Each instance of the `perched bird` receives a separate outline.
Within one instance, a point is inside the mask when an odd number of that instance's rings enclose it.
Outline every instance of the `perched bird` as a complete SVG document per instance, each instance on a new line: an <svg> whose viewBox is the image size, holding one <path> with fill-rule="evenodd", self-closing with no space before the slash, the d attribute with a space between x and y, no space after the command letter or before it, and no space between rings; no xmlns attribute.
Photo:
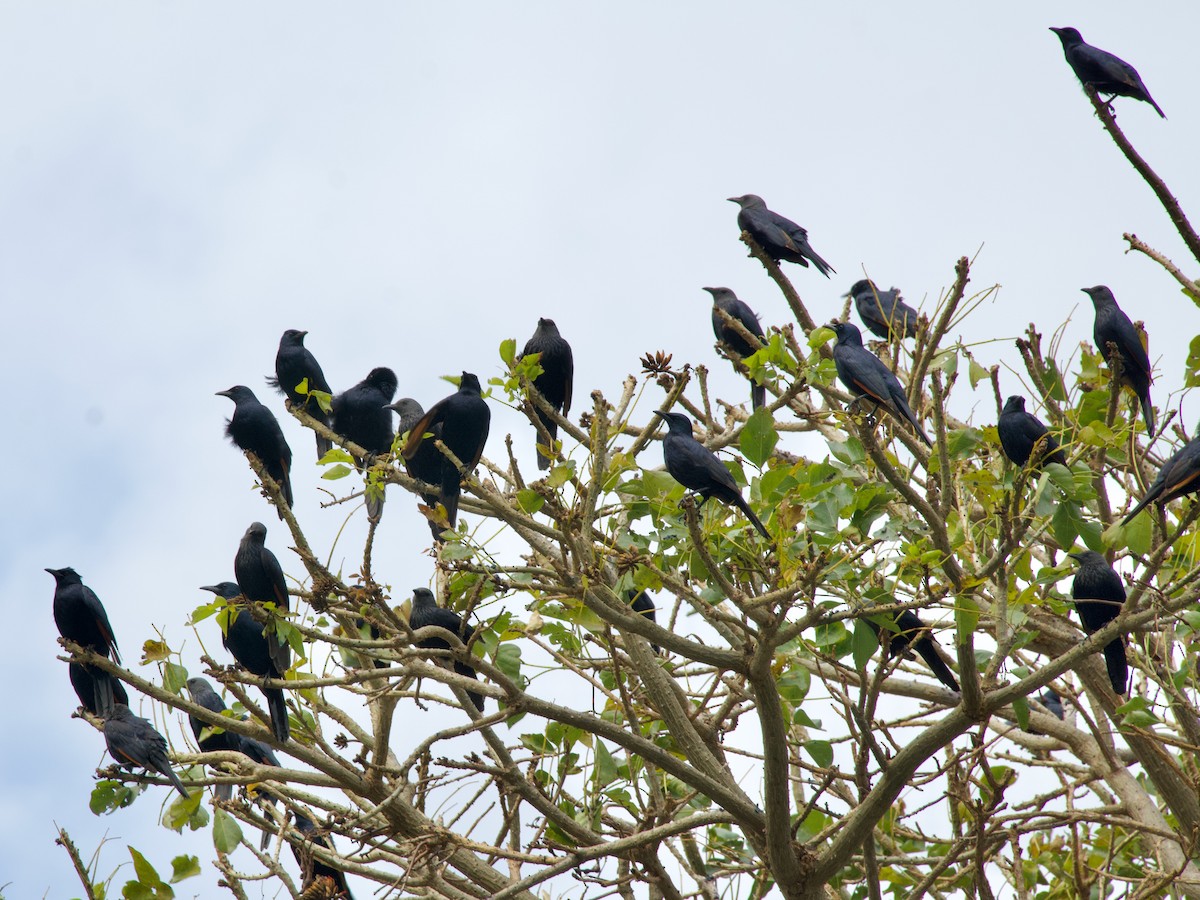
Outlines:
<svg viewBox="0 0 1200 900"><path fill-rule="evenodd" d="M743 360L755 353L756 349L730 325L726 323L720 314L721 310L741 323L746 330L765 344L765 334L756 314L727 287L704 287L703 290L711 294L713 302L712 322L715 338ZM752 409L758 409L765 404L766 392L765 387L751 379L751 393Z"/></svg>
<svg viewBox="0 0 1200 900"><path fill-rule="evenodd" d="M1085 43L1078 30L1072 27L1051 27L1061 41L1066 59L1081 83L1093 89L1099 94L1130 97L1148 103L1165 119L1165 114L1151 96L1134 67L1112 54Z"/></svg>
<svg viewBox="0 0 1200 900"><path fill-rule="evenodd" d="M332 402L332 429L371 454L390 454L395 435L392 429L392 417L387 405L391 402L398 385L395 373L390 368L376 367L362 381L335 397ZM368 515L372 521L378 521L384 502L383 487L367 486L365 498Z"/></svg>
<svg viewBox="0 0 1200 900"><path fill-rule="evenodd" d="M285 614L289 609L289 598L282 568L272 551L265 547L266 526L255 521L246 531L235 554L234 567L235 579L242 595L246 600L273 604ZM291 664L291 649L286 640L276 634L263 633L274 674L266 677L283 678ZM282 691L277 696L267 695L271 714L273 730L280 741L286 741L289 729Z"/></svg>
<svg viewBox="0 0 1200 900"><path fill-rule="evenodd" d="M92 651L113 659L117 664L121 662L116 640L104 606L93 591L82 583L80 576L72 567L59 569L45 569L56 581L52 610L55 623L62 637ZM71 664L78 667L79 673L72 669L70 673L72 683L84 706L90 711L101 716L109 714L115 704L118 690L127 699L124 689L118 680L99 669L81 664ZM92 701L85 699L81 687L86 678L92 689Z"/></svg>
<svg viewBox="0 0 1200 900"><path fill-rule="evenodd" d="M859 329L851 323L834 321L830 325L837 337L837 343L832 351L839 378L846 387L858 397L865 397L895 416L908 422L916 434L926 445L931 446L931 441L922 429L909 405L903 388L898 379L879 358L863 347Z"/></svg>
<svg viewBox="0 0 1200 900"><path fill-rule="evenodd" d="M241 751L241 736L218 728L189 715L189 723L201 752L234 751ZM193 702L219 715L226 710L226 705L205 678L194 677L187 680L186 687ZM214 794L217 799L228 800L232 798L232 785L228 783L214 785ZM203 737L206 729L210 733Z"/></svg>
<svg viewBox="0 0 1200 900"><path fill-rule="evenodd" d="M465 472L470 472L479 462L486 442L490 425L490 409L483 398L480 384L476 375L463 371L458 391L435 403L412 428L401 454L410 465L414 462L428 434L440 427L440 441L462 462ZM458 468L443 456L439 498L446 511L447 518L451 529L455 527L462 475Z"/></svg>
<svg viewBox="0 0 1200 900"><path fill-rule="evenodd" d="M228 390L217 392L217 396L229 397L235 404L234 414L226 423L226 434L239 449L253 453L257 457L271 477L279 484L284 498L289 508L293 506L293 496L290 475L292 452L273 413L258 400L251 389L243 385L236 385ZM279 517L283 518L282 511L278 511Z"/></svg>
<svg viewBox="0 0 1200 900"><path fill-rule="evenodd" d="M1041 694L1034 698L1040 703L1053 715L1062 721L1066 717L1061 697L1056 692L1048 688Z"/></svg>
<svg viewBox="0 0 1200 900"><path fill-rule="evenodd" d="M237 734L237 749L252 760L260 765L279 768L280 764L278 759L269 746L257 740L243 736ZM254 795L269 805L274 806L276 801L274 796L267 792L259 790ZM260 849L265 850L269 844L271 832L264 827L260 844Z"/></svg>
<svg viewBox="0 0 1200 900"><path fill-rule="evenodd" d="M118 764L126 768L139 767L157 772L167 778L185 799L189 798L189 793L172 768L166 752L167 744L165 738L145 719L134 715L127 705L116 704L112 713L105 719L103 729L108 752Z"/></svg>
<svg viewBox="0 0 1200 900"><path fill-rule="evenodd" d="M646 590L639 592L629 589L626 593L626 598L630 603L632 609L652 622L656 622L656 607ZM661 648L655 643L651 642L651 647L656 654L661 654Z"/></svg>
<svg viewBox="0 0 1200 900"><path fill-rule="evenodd" d="M1041 421L1025 410L1025 398L1014 394L1008 398L998 420L997 428L1001 445L1005 455L1015 465L1023 467L1027 464L1037 448L1034 466L1039 467L1045 462L1057 463L1065 467L1067 460L1058 443Z"/></svg>
<svg viewBox="0 0 1200 900"><path fill-rule="evenodd" d="M319 895L353 900L344 873L318 859L302 845L305 841L335 853L333 845L328 835L320 832L313 821L303 814L297 811L295 815L295 828L303 837L303 841L290 841L293 854L303 874L302 882L306 889L318 878L330 879L334 886L335 893Z"/></svg>
<svg viewBox="0 0 1200 900"><path fill-rule="evenodd" d="M1081 289L1091 297L1095 310L1094 340L1101 355L1112 364L1109 345L1115 345L1120 367L1120 378L1122 383L1130 388L1138 397L1148 437L1154 434L1155 415L1150 396L1150 385L1153 381L1150 359L1137 330L1127 315L1119 308L1110 289L1103 285Z"/></svg>
<svg viewBox="0 0 1200 900"><path fill-rule="evenodd" d="M1066 554L1081 564L1072 583L1072 596L1084 631L1090 635L1118 617L1126 598L1126 592L1122 579L1101 554L1090 550ZM1128 687L1128 668L1124 635L1119 635L1103 648L1106 666L1113 689L1118 695L1125 695Z"/></svg>
<svg viewBox="0 0 1200 900"><path fill-rule="evenodd" d="M80 663L73 662L69 664L69 676L72 686L82 705L89 713L103 718L111 712L112 706L118 703L128 705L129 699L123 683L103 672ZM111 684L111 700L104 692L104 686L99 686L100 693L98 697L97 678L102 678ZM108 702L108 707L101 706L101 702Z"/></svg>
<svg viewBox="0 0 1200 900"><path fill-rule="evenodd" d="M785 260L807 267L810 260L818 271L827 277L834 269L813 251L808 242L807 230L790 220L771 211L760 196L749 194L727 199L741 207L737 217L738 226L750 235L762 250L776 261Z"/></svg>
<svg viewBox="0 0 1200 900"><path fill-rule="evenodd" d="M1122 525L1126 525L1148 505L1153 502L1161 507L1170 501L1200 490L1200 432L1164 463L1155 479L1143 497L1123 519Z"/></svg>
<svg viewBox="0 0 1200 900"><path fill-rule="evenodd" d="M408 626L415 632L427 626L437 626L457 635L463 643L469 646L475 632L474 627L464 621L458 613L437 605L435 597L428 589L418 588L414 590ZM435 650L451 650L451 644L442 637L429 637L419 641L417 645L422 649ZM476 670L467 663L453 660L453 668L456 673L477 680ZM468 691L468 696L478 712L483 713L485 699L483 695L474 691Z"/></svg>
<svg viewBox="0 0 1200 900"><path fill-rule="evenodd" d="M929 629L912 610L903 610L896 615L895 621L898 631L888 630L890 648L889 654L892 658L906 653L911 649L916 651L924 660L940 682L954 692L960 692L960 687L952 671L939 654L936 643ZM875 633L881 639L884 628L868 618L864 620Z"/></svg>
<svg viewBox="0 0 1200 900"><path fill-rule="evenodd" d="M329 424L328 415L311 394L300 394L296 388L307 379L307 390L333 394L331 389L319 364L313 355L304 345L304 338L309 332L295 329L287 329L281 337L275 362L276 377L267 379L269 385L279 390L294 404L302 408L315 419L325 425ZM317 459L321 459L332 447L332 441L316 434Z"/></svg>
<svg viewBox="0 0 1200 900"><path fill-rule="evenodd" d="M256 621L251 613L244 607L245 599L240 588L233 581L200 587L227 600L238 608L232 611L222 638L223 644L240 666L252 674L263 678L282 678L287 666L280 670L276 662L279 641L275 634L267 634L264 626ZM267 700L273 733L281 743L288 739L290 731L283 689L263 687L262 691ZM286 649L288 660L290 666L290 649Z"/></svg>
<svg viewBox="0 0 1200 900"><path fill-rule="evenodd" d="M423 482L440 487L443 475L443 466L447 464L446 457L436 448L435 441L441 437L441 424L430 428L432 439L422 441L413 458L405 460L406 469L411 476ZM412 433L414 427L426 413L420 403L412 398L403 398L388 406L400 416L397 434L401 436ZM435 493L421 493L422 502L432 509L436 509L440 497ZM434 540L441 543L442 528L432 520L427 520Z"/></svg>
<svg viewBox="0 0 1200 900"><path fill-rule="evenodd" d="M887 340L894 335L903 338L915 337L917 333L918 312L905 303L898 289L894 287L886 291L880 290L870 279L862 279L855 282L846 296L851 297L854 301L859 317L870 332L880 338Z"/></svg>
<svg viewBox="0 0 1200 900"><path fill-rule="evenodd" d="M573 355L570 345L560 334L554 320L539 317L537 328L522 350L521 357L540 353L539 364L543 371L532 384L548 403L565 417L568 413L571 405L573 381ZM550 417L535 407L537 417L549 435L552 443L557 438L557 423ZM551 467L553 456L541 450L542 437L539 430L537 437L538 448L537 453L539 470L546 470ZM547 448L552 455L553 446Z"/></svg>
<svg viewBox="0 0 1200 900"><path fill-rule="evenodd" d="M668 432L663 439L664 461L668 473L684 487L697 493L701 499L701 506L710 497L737 506L764 537L770 542L771 536L745 500L732 475L716 455L693 437L693 425L687 417L679 413L656 410L655 414L667 422Z"/></svg>

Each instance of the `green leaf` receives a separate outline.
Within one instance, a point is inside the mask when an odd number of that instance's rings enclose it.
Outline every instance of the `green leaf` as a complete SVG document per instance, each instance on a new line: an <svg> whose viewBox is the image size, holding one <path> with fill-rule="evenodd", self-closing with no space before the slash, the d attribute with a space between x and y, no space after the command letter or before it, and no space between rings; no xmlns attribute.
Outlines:
<svg viewBox="0 0 1200 900"><path fill-rule="evenodd" d="M1014 699L1013 704L1014 711L1019 727L1023 730L1029 731L1029 719L1030 709L1028 700L1025 696L1021 696Z"/></svg>
<svg viewBox="0 0 1200 900"><path fill-rule="evenodd" d="M532 514L538 512L543 506L545 502L545 498L533 490L528 488L518 491L516 498L521 509L528 514Z"/></svg>
<svg viewBox="0 0 1200 900"><path fill-rule="evenodd" d="M619 775L616 762L602 741L598 740L595 743L595 765L593 771L596 789L602 789L617 779Z"/></svg>
<svg viewBox="0 0 1200 900"><path fill-rule="evenodd" d="M977 629L980 617L980 611L978 603L969 595L961 595L955 603L955 616L958 634L965 637L974 633Z"/></svg>
<svg viewBox="0 0 1200 900"><path fill-rule="evenodd" d="M153 885L162 884L161 879L155 869L145 858L141 853L132 846L128 846L129 853L133 861L133 867L139 881L144 884Z"/></svg>
<svg viewBox="0 0 1200 900"><path fill-rule="evenodd" d="M569 460L564 464L558 465L554 467L546 478L546 482L550 487L555 488L561 487L568 482L575 473L576 467L573 460Z"/></svg>
<svg viewBox="0 0 1200 900"><path fill-rule="evenodd" d="M330 464L335 462L353 465L355 461L353 456L341 447L333 447L322 456L318 463L320 465Z"/></svg>
<svg viewBox="0 0 1200 900"><path fill-rule="evenodd" d="M512 338L508 338L503 340L499 346L499 355L508 368L512 368L516 357L516 340Z"/></svg>
<svg viewBox="0 0 1200 900"><path fill-rule="evenodd" d="M988 370L976 362L973 358L969 358L969 363L968 376L972 389L976 388L979 382L983 380L987 380L990 376Z"/></svg>
<svg viewBox="0 0 1200 900"><path fill-rule="evenodd" d="M163 685L164 689L172 693L177 694L182 693L188 679L188 670L180 664L168 661L164 664Z"/></svg>
<svg viewBox="0 0 1200 900"><path fill-rule="evenodd" d="M204 604L197 606L193 611L189 623L194 625L213 615L226 604L219 600L212 603Z"/></svg>
<svg viewBox="0 0 1200 900"><path fill-rule="evenodd" d="M854 622L853 641L853 658L856 669L863 670L879 645L878 639L874 632L864 620L858 619Z"/></svg>
<svg viewBox="0 0 1200 900"><path fill-rule="evenodd" d="M521 682L521 648L515 643L509 642L501 645L497 650L495 658L495 664L502 672L514 681Z"/></svg>
<svg viewBox="0 0 1200 900"><path fill-rule="evenodd" d="M810 740L803 743L803 747L820 767L825 768L829 768L833 762L833 751L830 742L823 740Z"/></svg>
<svg viewBox="0 0 1200 900"><path fill-rule="evenodd" d="M215 848L220 853L228 854L238 847L242 838L242 831L237 821L225 810L218 808L214 812L213 839Z"/></svg>
<svg viewBox="0 0 1200 900"><path fill-rule="evenodd" d="M172 861L172 875L169 881L172 885L188 878L196 876L201 874L201 868L199 862L198 857L185 855L175 857Z"/></svg>
<svg viewBox="0 0 1200 900"><path fill-rule="evenodd" d="M740 434L739 445L746 458L760 468L769 458L778 441L778 434L773 420L765 408L759 408L750 416Z"/></svg>
<svg viewBox="0 0 1200 900"><path fill-rule="evenodd" d="M143 643L143 654L141 662L143 665L168 659L171 653L170 647L164 641L148 640Z"/></svg>
<svg viewBox="0 0 1200 900"><path fill-rule="evenodd" d="M196 821L198 813L203 813L200 826L207 822L207 814L202 810L201 805L204 795L204 790L193 790L187 799L177 795L173 795L173 800L167 807L162 816L162 825L180 834L186 824L194 831L197 827Z"/></svg>
<svg viewBox="0 0 1200 900"><path fill-rule="evenodd" d="M1126 545L1133 554L1143 556L1149 552L1153 534L1152 516L1140 513L1126 525L1121 526L1121 533Z"/></svg>
<svg viewBox="0 0 1200 900"><path fill-rule="evenodd" d="M97 782L91 793L89 801L89 808L94 815L99 815L113 812L117 809L129 806L133 801L135 794L133 790L120 782L110 779L106 779Z"/></svg>
<svg viewBox="0 0 1200 900"><path fill-rule="evenodd" d="M330 469L322 474L321 478L327 480L336 480L345 477L351 473L352 469L345 464L339 464Z"/></svg>

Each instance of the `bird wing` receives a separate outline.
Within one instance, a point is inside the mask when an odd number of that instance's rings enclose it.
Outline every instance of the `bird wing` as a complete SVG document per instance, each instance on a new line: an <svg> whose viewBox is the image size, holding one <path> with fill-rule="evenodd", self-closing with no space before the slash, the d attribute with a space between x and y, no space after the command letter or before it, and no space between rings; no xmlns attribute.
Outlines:
<svg viewBox="0 0 1200 900"><path fill-rule="evenodd" d="M121 664L114 633L105 609L98 597L87 585L82 585L84 601L89 611L93 615L96 625L112 654L114 661Z"/></svg>
<svg viewBox="0 0 1200 900"><path fill-rule="evenodd" d="M565 372L562 410L560 411L565 419L569 411L571 403L573 390L573 358L568 356Z"/></svg>
<svg viewBox="0 0 1200 900"><path fill-rule="evenodd" d="M446 400L444 399L434 404L413 426L402 450L402 456L407 460L412 460L416 454L426 434L432 430L435 425L440 423L443 418Z"/></svg>
<svg viewBox="0 0 1200 900"><path fill-rule="evenodd" d="M1194 441L1186 446L1180 453L1167 464L1171 467L1165 474L1164 482L1165 492L1165 500L1171 500L1189 493L1197 488L1197 480L1200 476L1200 443Z"/></svg>

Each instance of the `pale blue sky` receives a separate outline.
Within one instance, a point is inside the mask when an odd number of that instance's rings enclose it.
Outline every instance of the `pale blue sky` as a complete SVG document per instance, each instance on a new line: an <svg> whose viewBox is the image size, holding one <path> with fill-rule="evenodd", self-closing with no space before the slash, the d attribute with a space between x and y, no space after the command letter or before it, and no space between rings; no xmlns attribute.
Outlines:
<svg viewBox="0 0 1200 900"><path fill-rule="evenodd" d="M1177 387L1198 312L1152 262L1123 252L1122 231L1133 231L1182 263L1186 253L1150 194L1102 131L1047 27L1066 24L1136 65L1169 119L1130 99L1117 102L1119 123L1199 218L1194 42L1200 11L1185 3L1139 15L1126 3L1086 5L842 4L361 4L338 8L308 4L0 4L0 358L14 414L0 522L0 588L10 626L2 640L10 719L36 742L4 741L0 762L8 776L0 801L0 883L9 899L77 893L64 853L53 845L55 821L89 849L108 831L107 870L135 843L161 865L179 851L211 856L208 835L179 837L149 826L161 791L114 817L95 819L85 806L103 740L68 715L76 704L55 644L48 566L75 566L106 604L129 662L157 626L196 659L184 618L203 599L196 586L230 578L233 549L250 520L267 522L286 570L297 571L242 459L221 435L230 404L212 393L243 381L277 408L296 455L296 505L315 546L329 548L343 513L321 510L311 442L263 385L284 328L304 328L335 389L349 386L379 364L396 369L403 394L431 403L449 391L440 374L498 374L500 340L529 337L539 316L552 316L575 348L577 409L594 387L613 395L647 349L710 365L716 393L741 402L745 387L713 353L706 285L730 285L770 324L785 322L786 304L738 241L731 195L753 192L809 229L813 247L839 270L831 281L792 266L788 271L819 322L830 318L862 271L928 305L951 280L954 260L981 247L972 286L1004 288L962 328L965 340L1007 339L979 350L981 362L1015 361L1011 340L1033 319L1049 334L1075 310L1065 343L1091 339L1091 310L1079 287L1106 282L1132 317L1145 319L1160 372L1153 394L1160 409ZM429 579L425 525L396 493L380 530L377 560L387 579L404 589ZM530 427L497 405L488 455L499 457L506 432L531 457ZM354 566L364 525L359 513L336 555ZM980 423L995 421L989 397L980 394ZM1183 409L1189 429L1200 412L1194 400Z"/></svg>

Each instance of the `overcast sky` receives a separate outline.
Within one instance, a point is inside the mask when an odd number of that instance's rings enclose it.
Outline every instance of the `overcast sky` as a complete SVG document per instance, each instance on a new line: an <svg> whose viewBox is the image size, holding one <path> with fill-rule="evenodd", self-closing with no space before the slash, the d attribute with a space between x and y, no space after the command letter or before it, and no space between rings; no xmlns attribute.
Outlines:
<svg viewBox="0 0 1200 900"><path fill-rule="evenodd" d="M951 281L956 258L977 253L972 288L1003 287L961 330L984 364L1016 360L1011 341L1032 320L1048 334L1067 320L1065 347L1091 338L1091 306L1079 288L1104 282L1134 319L1145 319L1159 373L1153 395L1160 410L1172 402L1198 312L1145 256L1123 254L1122 231L1133 231L1196 274L1164 214L1103 132L1047 27L1066 25L1136 65L1169 120L1133 100L1117 101L1118 121L1195 217L1200 218L1194 4L1176 3L1142 15L1127 3L1047 4L578 4L308 4L26 4L0 3L0 234L1 363L14 412L0 527L8 738L0 743L0 883L10 898L75 896L79 889L53 836L58 822L89 852L107 832L104 873L135 843L162 869L176 852L199 853L211 882L209 835L179 837L150 826L165 790L112 817L95 819L86 806L103 739L69 714L76 706L55 641L48 567L74 566L106 604L128 663L158 628L198 668L186 615L205 598L196 586L232 578L232 555L247 524L261 518L287 571L298 573L279 525L221 430L232 405L213 392L244 382L277 409L296 454L296 507L314 545L353 568L366 526L360 509L337 548L332 545L347 508L323 511L311 441L264 386L282 330L303 327L335 390L350 386L378 364L395 368L404 394L428 404L449 392L441 374L498 375L500 340L528 338L539 316L552 316L575 348L577 410L596 387L612 397L646 350L712 366L716 394L744 401L745 389L713 351L706 285L729 285L771 325L785 322L786 304L739 242L731 196L752 191L809 229L812 246L839 271L831 280L793 266L788 271L819 322L841 310L840 296L863 271L928 307ZM380 528L376 566L400 595L431 578L425 524L397 491ZM506 432L531 456L531 428L497 403L488 455L499 459ZM994 405L981 393L977 425L994 422ZM1200 412L1195 400L1182 404L1189 430ZM212 896L197 880L180 886Z"/></svg>

